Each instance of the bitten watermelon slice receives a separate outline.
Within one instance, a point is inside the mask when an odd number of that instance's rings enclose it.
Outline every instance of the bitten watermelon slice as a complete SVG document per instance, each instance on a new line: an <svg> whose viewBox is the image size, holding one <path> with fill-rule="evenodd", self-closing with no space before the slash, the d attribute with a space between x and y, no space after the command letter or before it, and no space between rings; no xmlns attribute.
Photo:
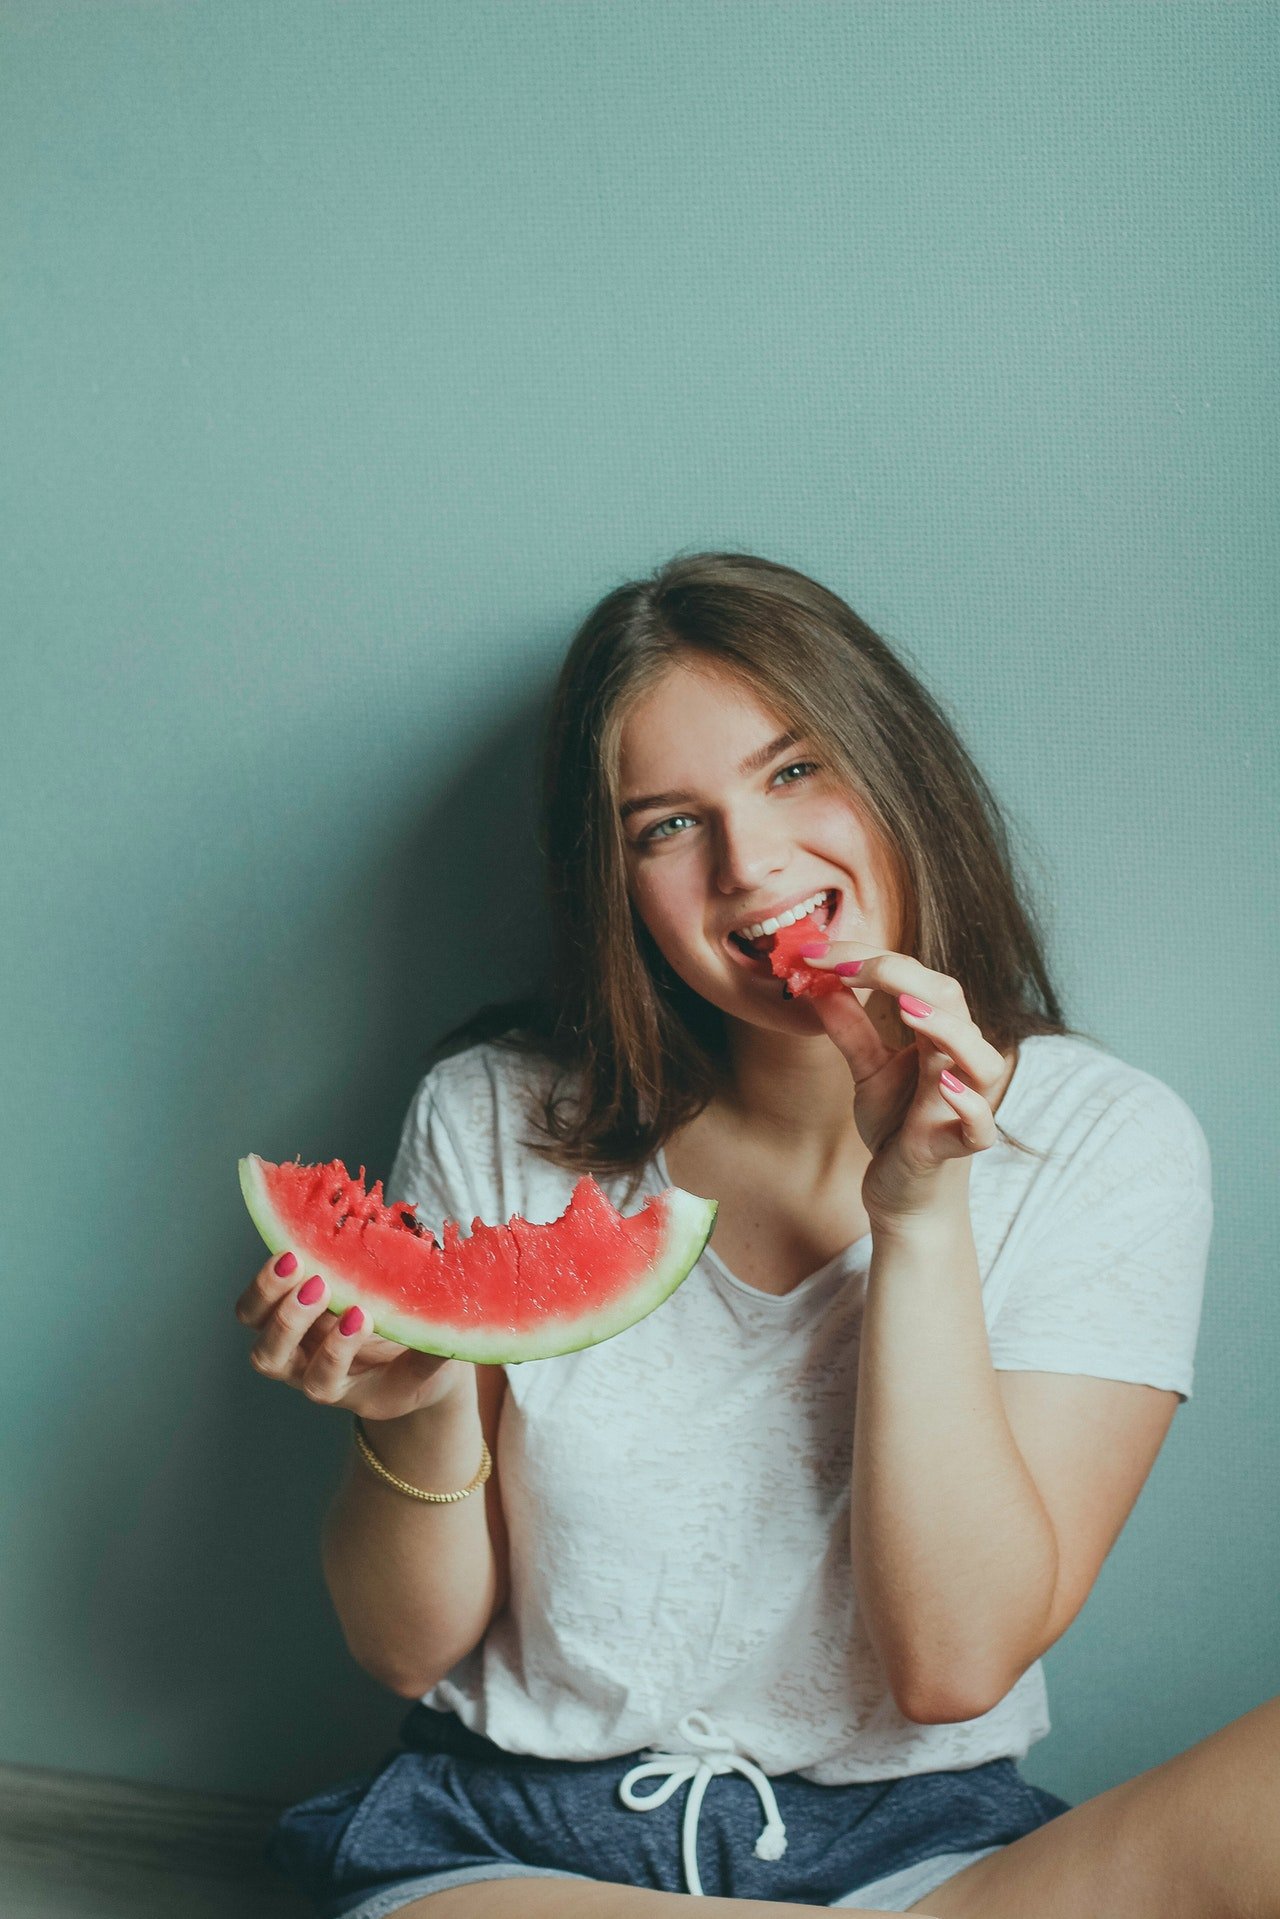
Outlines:
<svg viewBox="0 0 1280 1919"><path fill-rule="evenodd" d="M830 945L825 930L813 914L801 920L779 928L775 934L769 956L771 970L775 977L784 978L784 997L817 997L845 990L843 979L829 970L810 968L797 950L803 945L820 941L824 949Z"/></svg>
<svg viewBox="0 0 1280 1919"><path fill-rule="evenodd" d="M718 1204L673 1187L650 1199L633 1217L620 1216L589 1174L578 1179L565 1212L554 1222L533 1225L517 1215L497 1226L475 1219L466 1238L452 1218L443 1222L441 1244L405 1201L384 1205L382 1181L365 1191L365 1168L353 1179L342 1162L274 1164L253 1154L239 1161L240 1184L250 1215L272 1254L292 1249L308 1273L319 1273L330 1288L329 1310L338 1314L358 1304L381 1336L419 1351L489 1364L508 1364L560 1355L602 1342L636 1323L660 1305L688 1276L710 1236Z"/></svg>

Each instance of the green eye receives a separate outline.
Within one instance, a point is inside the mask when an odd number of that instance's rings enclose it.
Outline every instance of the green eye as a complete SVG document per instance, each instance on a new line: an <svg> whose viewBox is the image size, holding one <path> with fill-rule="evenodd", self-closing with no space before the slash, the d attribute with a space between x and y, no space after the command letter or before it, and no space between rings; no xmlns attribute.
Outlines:
<svg viewBox="0 0 1280 1919"><path fill-rule="evenodd" d="M674 815L655 823L637 836L637 844L666 839L673 836L662 831L661 829L692 817L687 815ZM818 763L810 761L791 762L782 768L773 776L774 780L781 779L783 774L803 769L802 778L810 777L812 773L820 770ZM784 785L793 786L800 783L800 781L786 781Z"/></svg>
<svg viewBox="0 0 1280 1919"><path fill-rule="evenodd" d="M647 829L639 836L641 840L670 837L659 830L663 827L670 825L681 819L686 819L690 817L677 815L659 822Z"/></svg>

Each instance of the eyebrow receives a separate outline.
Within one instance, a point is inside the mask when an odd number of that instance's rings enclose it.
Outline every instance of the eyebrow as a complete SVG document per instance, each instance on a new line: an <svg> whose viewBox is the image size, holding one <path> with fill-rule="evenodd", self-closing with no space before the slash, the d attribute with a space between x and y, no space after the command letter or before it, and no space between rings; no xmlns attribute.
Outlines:
<svg viewBox="0 0 1280 1919"><path fill-rule="evenodd" d="M801 736L789 730L754 752L743 761L738 770L740 776L746 776L762 769L779 753L798 742ZM691 803L692 796L687 793L673 791L632 798L623 803L620 810L620 818L624 822L633 814L653 807Z"/></svg>

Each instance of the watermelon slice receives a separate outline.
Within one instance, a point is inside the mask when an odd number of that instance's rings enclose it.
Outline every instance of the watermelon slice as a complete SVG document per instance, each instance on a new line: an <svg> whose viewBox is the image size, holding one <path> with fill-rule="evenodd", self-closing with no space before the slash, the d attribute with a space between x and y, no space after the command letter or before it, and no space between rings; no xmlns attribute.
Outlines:
<svg viewBox="0 0 1280 1919"><path fill-rule="evenodd" d="M272 1254L293 1249L309 1273L319 1273L329 1286L331 1313L360 1305L379 1335L419 1351L488 1364L508 1364L560 1355L602 1342L641 1320L671 1295L692 1270L710 1235L718 1204L673 1187L649 1199L633 1217L620 1216L589 1174L578 1179L564 1214L549 1224L532 1224L517 1215L499 1226L475 1219L466 1238L453 1219L444 1220L440 1243L405 1201L384 1205L382 1181L365 1191L365 1168L353 1179L342 1162L275 1164L251 1154L239 1162L241 1190L254 1223Z"/></svg>
<svg viewBox="0 0 1280 1919"><path fill-rule="evenodd" d="M824 928L813 914L780 929L774 934L769 956L772 975L784 979L784 998L817 997L846 990L842 978L831 971L812 969L797 951L803 945L820 942L824 951L830 944Z"/></svg>

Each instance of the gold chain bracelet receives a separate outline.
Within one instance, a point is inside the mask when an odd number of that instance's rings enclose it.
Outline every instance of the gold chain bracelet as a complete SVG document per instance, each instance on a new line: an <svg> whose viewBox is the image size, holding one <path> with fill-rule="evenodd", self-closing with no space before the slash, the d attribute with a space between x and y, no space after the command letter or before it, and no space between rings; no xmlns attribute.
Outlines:
<svg viewBox="0 0 1280 1919"><path fill-rule="evenodd" d="M411 1485L390 1472L374 1452L367 1440L360 1415L353 1415L356 1445L365 1461L375 1473L401 1493L419 1500L432 1503L451 1503L461 1500L486 1482L491 1473L492 1461L487 1444L482 1440L482 1461L478 1473L466 1487L452 1492L442 1493L425 1491Z"/></svg>

